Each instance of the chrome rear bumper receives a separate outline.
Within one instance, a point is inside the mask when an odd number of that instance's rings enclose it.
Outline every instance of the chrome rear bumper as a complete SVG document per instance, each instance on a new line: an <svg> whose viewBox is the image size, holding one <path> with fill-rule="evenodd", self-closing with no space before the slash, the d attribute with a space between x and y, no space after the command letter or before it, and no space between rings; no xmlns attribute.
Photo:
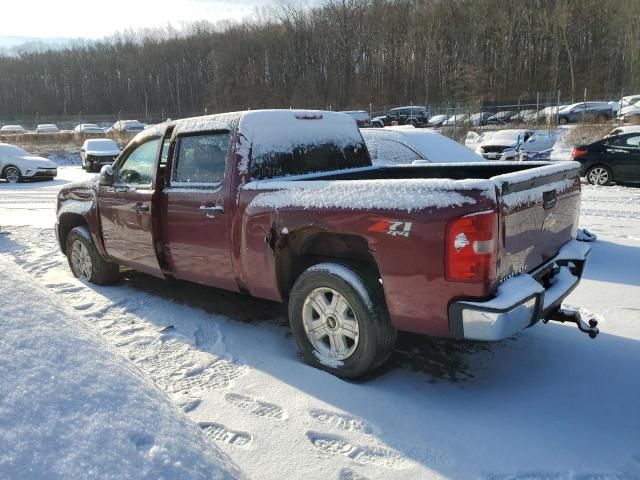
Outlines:
<svg viewBox="0 0 640 480"><path fill-rule="evenodd" d="M579 284L591 247L585 243L572 240L563 246L555 257L534 271L511 278L501 284L494 298L485 302L469 301L456 301L449 306L449 321L452 336L459 338L490 341L504 339L534 324L558 310L563 300Z"/></svg>

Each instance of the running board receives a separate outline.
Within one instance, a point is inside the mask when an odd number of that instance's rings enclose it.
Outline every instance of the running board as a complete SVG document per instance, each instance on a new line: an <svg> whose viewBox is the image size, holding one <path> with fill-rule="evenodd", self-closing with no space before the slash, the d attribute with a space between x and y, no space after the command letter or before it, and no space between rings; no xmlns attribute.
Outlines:
<svg viewBox="0 0 640 480"><path fill-rule="evenodd" d="M587 323L583 320L579 311L571 309L559 308L549 313L543 320L545 324L551 321L575 323L580 331L588 334L590 338L595 339L599 333L599 329L597 328L598 322L593 318L588 319Z"/></svg>

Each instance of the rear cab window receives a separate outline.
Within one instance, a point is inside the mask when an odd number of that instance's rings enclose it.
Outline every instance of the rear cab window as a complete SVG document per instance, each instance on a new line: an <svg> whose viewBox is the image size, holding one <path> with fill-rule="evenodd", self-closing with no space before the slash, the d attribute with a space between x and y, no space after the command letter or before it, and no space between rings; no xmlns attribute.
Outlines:
<svg viewBox="0 0 640 480"><path fill-rule="evenodd" d="M284 111L275 113L248 115L241 120L241 132L245 128L252 144L251 153L251 178L257 180L334 171L371 166L371 160L362 136L355 123L345 115L329 112L318 114L309 114Z"/></svg>

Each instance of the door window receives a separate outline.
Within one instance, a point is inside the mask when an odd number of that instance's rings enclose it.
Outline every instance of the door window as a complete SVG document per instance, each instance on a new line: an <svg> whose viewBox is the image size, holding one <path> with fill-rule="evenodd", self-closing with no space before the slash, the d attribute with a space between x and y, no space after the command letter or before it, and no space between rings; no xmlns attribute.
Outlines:
<svg viewBox="0 0 640 480"><path fill-rule="evenodd" d="M117 171L116 184L134 185L140 188L145 186L150 187L152 181L154 166L161 140L156 139L147 142L139 146L133 150L119 167Z"/></svg>
<svg viewBox="0 0 640 480"><path fill-rule="evenodd" d="M211 133L200 135L193 135L180 137L176 148L177 156L172 175L172 186L190 186L194 187L219 185L224 179L229 138L229 132L222 133Z"/></svg>
<svg viewBox="0 0 640 480"><path fill-rule="evenodd" d="M640 135L633 135L629 136L621 136L614 138L610 140L610 144L616 146L621 147L636 148L640 148Z"/></svg>
<svg viewBox="0 0 640 480"><path fill-rule="evenodd" d="M627 144L629 147L636 148L640 148L640 135L635 135L637 136L628 137L627 140Z"/></svg>

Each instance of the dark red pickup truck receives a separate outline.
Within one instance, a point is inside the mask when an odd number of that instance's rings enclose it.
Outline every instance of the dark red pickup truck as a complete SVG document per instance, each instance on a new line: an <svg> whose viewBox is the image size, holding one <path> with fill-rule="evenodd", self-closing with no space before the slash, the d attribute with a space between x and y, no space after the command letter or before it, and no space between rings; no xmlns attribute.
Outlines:
<svg viewBox="0 0 640 480"><path fill-rule="evenodd" d="M561 301L578 284L590 247L575 240L580 204L580 166L575 163L459 163L374 167L355 122L345 114L313 111L277 110L241 112L168 122L140 133L124 150L112 167L104 167L96 181L65 186L58 196L56 234L75 276L101 285L117 281L120 264L159 277L181 279L288 303L291 328L304 358L312 364L343 377L358 377L381 365L391 354L398 330L435 336L487 340L503 339L544 319L575 321L582 330L595 337L597 329L559 309Z"/></svg>

